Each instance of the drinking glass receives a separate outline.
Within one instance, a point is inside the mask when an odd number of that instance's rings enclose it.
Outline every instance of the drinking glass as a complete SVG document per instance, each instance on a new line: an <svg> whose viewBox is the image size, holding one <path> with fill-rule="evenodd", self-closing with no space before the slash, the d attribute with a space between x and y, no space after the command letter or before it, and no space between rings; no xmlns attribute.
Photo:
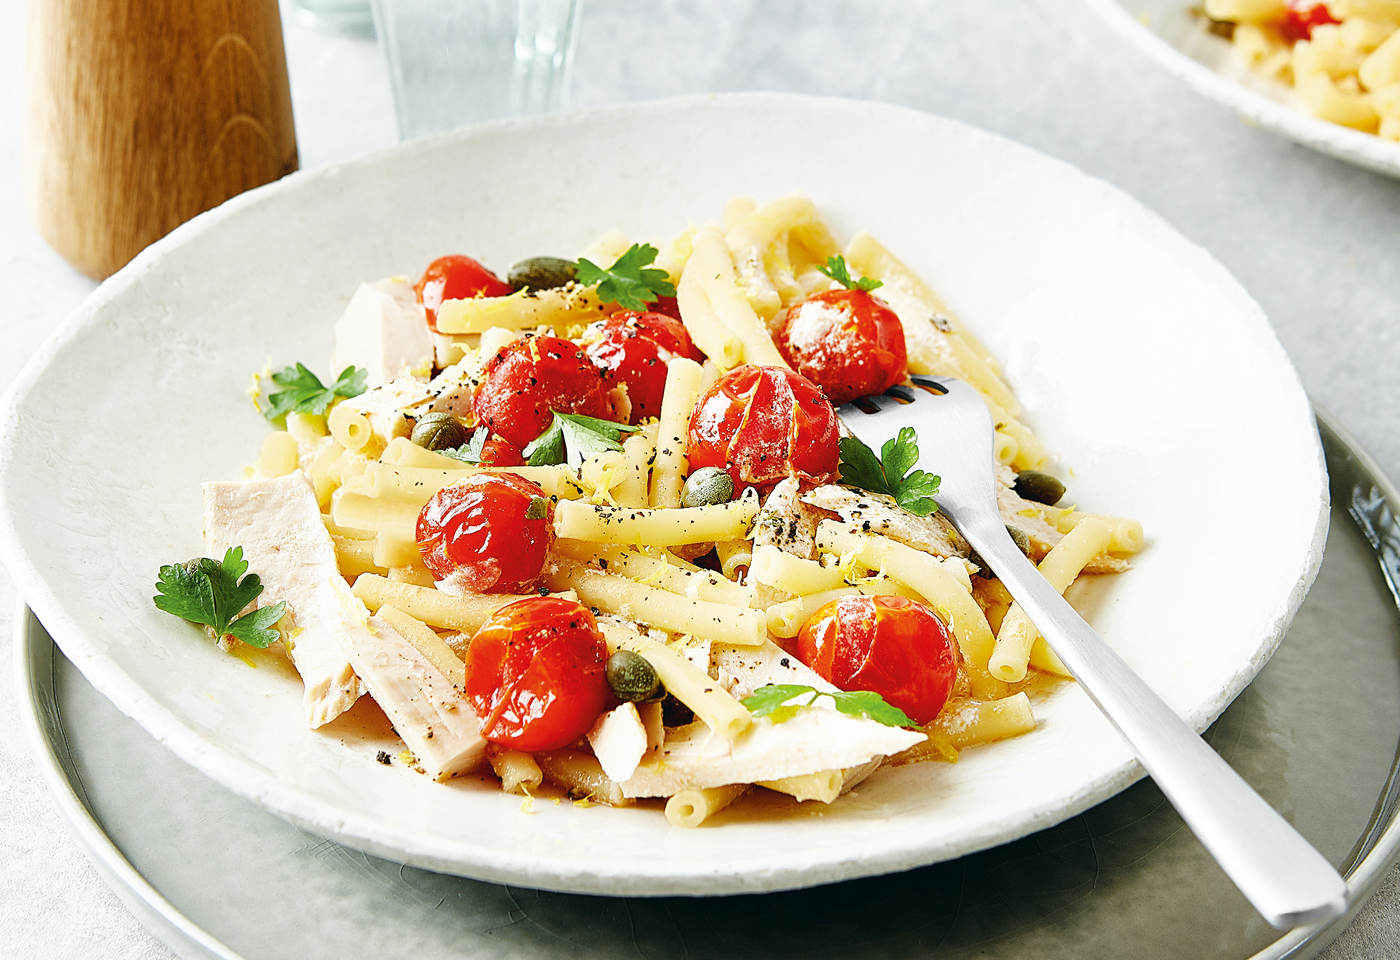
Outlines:
<svg viewBox="0 0 1400 960"><path fill-rule="evenodd" d="M291 7L297 21L321 32L344 35L361 39L373 39L374 27L369 0L291 0Z"/></svg>
<svg viewBox="0 0 1400 960"><path fill-rule="evenodd" d="M488 119L556 111L563 106L578 25L577 0L373 0L375 23L388 68L401 140Z"/></svg>

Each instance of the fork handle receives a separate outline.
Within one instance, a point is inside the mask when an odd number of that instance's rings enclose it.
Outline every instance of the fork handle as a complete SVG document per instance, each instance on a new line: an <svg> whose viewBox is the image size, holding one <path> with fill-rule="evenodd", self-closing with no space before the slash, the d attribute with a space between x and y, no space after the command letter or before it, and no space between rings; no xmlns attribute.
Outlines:
<svg viewBox="0 0 1400 960"><path fill-rule="evenodd" d="M1200 841L1255 908L1274 928L1283 929L1344 914L1348 905L1347 885L1337 871L1151 690L1054 589L1019 550L994 514L986 520L951 516L965 537L994 571L1082 687L1133 748L1138 759Z"/></svg>

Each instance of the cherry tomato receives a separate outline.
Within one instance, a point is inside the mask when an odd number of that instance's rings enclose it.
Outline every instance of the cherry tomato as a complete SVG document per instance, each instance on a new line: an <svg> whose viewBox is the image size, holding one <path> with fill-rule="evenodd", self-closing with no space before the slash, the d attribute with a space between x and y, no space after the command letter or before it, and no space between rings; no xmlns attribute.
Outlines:
<svg viewBox="0 0 1400 960"><path fill-rule="evenodd" d="M481 720L481 733L484 739L526 752L560 748L586 734L609 703L610 693L605 674L607 647L590 610L576 602L552 597L531 597L510 603L494 612L472 639L466 655L466 696Z"/></svg>
<svg viewBox="0 0 1400 960"><path fill-rule="evenodd" d="M900 320L884 301L863 290L837 289L811 295L789 309L777 343L786 360L804 376L821 386L832 404L839 405L868 394L880 392L904 380L907 374L904 333Z"/></svg>
<svg viewBox="0 0 1400 960"><path fill-rule="evenodd" d="M587 356L582 348L571 341L555 337L530 337L505 345L486 363L481 384L474 399L474 409L478 420L510 444L522 449L542 433L552 421L552 410L606 419L612 416L603 373Z"/></svg>
<svg viewBox="0 0 1400 960"><path fill-rule="evenodd" d="M814 483L833 482L839 461L837 421L833 409L820 388L806 378L783 368L745 365L723 374L700 398L689 422L687 456L691 471L710 465L726 469L734 480L736 492L748 485L764 487L790 476Z"/></svg>
<svg viewBox="0 0 1400 960"><path fill-rule="evenodd" d="M493 435L483 443L480 459L481 464L500 467L522 466L526 463L521 448L510 443L502 438Z"/></svg>
<svg viewBox="0 0 1400 960"><path fill-rule="evenodd" d="M542 571L551 531L552 505L539 486L515 474L475 474L441 489L428 500L417 520L415 534L424 565L451 593L510 593L528 590ZM527 513L537 500L545 505L534 507L539 517L527 519Z"/></svg>
<svg viewBox="0 0 1400 960"><path fill-rule="evenodd" d="M807 622L798 635L797 657L826 679L843 690L871 690L922 725L934 719L945 704L957 673L957 656L946 627L927 606L900 596L845 596L822 606Z"/></svg>
<svg viewBox="0 0 1400 960"><path fill-rule="evenodd" d="M432 262L414 289L426 312L429 327L435 331L437 311L444 300L507 296L513 292L513 288L476 260L462 255L446 255Z"/></svg>
<svg viewBox="0 0 1400 960"><path fill-rule="evenodd" d="M607 388L620 383L626 387L631 406L630 422L636 424L647 418L659 416L669 360L682 356L703 363L703 356L696 351L686 329L680 321L663 313L623 311L611 315L602 325L602 338L586 347L587 356L603 370Z"/></svg>
<svg viewBox="0 0 1400 960"><path fill-rule="evenodd" d="M658 295L657 299L647 305L648 312L659 313L673 318L677 320L682 320L676 297Z"/></svg>
<svg viewBox="0 0 1400 960"><path fill-rule="evenodd" d="M1288 42L1292 43L1311 38L1313 29L1319 26L1339 23L1323 0L1287 0L1285 16L1280 26L1281 31Z"/></svg>

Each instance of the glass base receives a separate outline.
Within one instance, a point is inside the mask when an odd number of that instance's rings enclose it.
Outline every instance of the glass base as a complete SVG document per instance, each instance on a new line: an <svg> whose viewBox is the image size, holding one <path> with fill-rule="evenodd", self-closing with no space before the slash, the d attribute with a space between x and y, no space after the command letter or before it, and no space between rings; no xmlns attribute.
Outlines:
<svg viewBox="0 0 1400 960"><path fill-rule="evenodd" d="M341 35L357 39L374 40L376 33L369 0L291 0L291 5L296 21L309 28L325 33Z"/></svg>

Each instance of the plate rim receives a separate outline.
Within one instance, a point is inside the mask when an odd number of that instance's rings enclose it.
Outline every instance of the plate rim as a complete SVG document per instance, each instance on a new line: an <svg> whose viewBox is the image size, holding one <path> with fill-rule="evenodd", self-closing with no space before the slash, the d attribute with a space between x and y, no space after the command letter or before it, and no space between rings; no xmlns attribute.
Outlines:
<svg viewBox="0 0 1400 960"><path fill-rule="evenodd" d="M715 869L713 863L669 864L658 870L609 870L517 852L504 856L489 852L468 862L436 856L428 843L399 831L386 831L378 819L347 810L209 743L175 714L158 703L126 671L98 671L95 680L85 665L106 659L86 646L83 630L68 616L39 573L25 562L9 510L0 510L0 552L26 599L66 653L94 686L181 758L233 790L298 825L365 851L437 870L498 882L521 882L550 889L586 893L741 893L795 888L902 869L930 860L887 853L877 860L865 860L857 870L832 858L790 864L763 875ZM0 436L17 411L17 399L30 389L53 355L79 335L89 317L141 277L148 263L253 204L265 202L313 178L328 178L391 154L407 159L447 142L508 133L511 129L557 124L564 129L599 117L720 102L748 106L810 108L817 103L848 110L872 110L942 125L1072 173L1125 204L1150 229L1165 231L1237 288L1268 326L1263 313L1220 262L1124 191L1061 160L963 122L906 107L870 101L776 93L700 95L613 106L552 117L504 120L430 137L367 154L353 160L298 173L238 197L172 231L93 292L44 343L4 395ZM1329 515L1324 481L1307 566L1286 600L1286 611L1250 663L1242 664L1214 699L1199 706L1191 719L1198 730L1205 728L1244 687L1275 649L1320 568ZM1142 769L1131 759L1081 787L1072 800L1052 810L1036 810L1015 829L1019 836L1081 812L1140 778ZM945 859L1006 841L1004 825L935 859ZM1324 479L1323 452L1314 432L1314 450Z"/></svg>

